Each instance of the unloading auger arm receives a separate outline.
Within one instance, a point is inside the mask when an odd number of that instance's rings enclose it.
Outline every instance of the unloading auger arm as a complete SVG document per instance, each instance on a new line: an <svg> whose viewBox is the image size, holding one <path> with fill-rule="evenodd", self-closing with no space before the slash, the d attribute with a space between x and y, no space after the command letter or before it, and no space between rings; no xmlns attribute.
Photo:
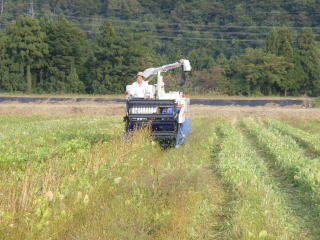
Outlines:
<svg viewBox="0 0 320 240"><path fill-rule="evenodd" d="M167 72L168 70L175 69L181 67L183 67L183 71L186 72L192 71L191 70L191 66L190 61L185 59L181 59L180 61L173 63L161 66L162 67L153 68L149 68L143 71L144 75L144 76L147 81L149 81L152 77L153 76L159 74L157 73Z"/></svg>
<svg viewBox="0 0 320 240"><path fill-rule="evenodd" d="M182 67L183 72L183 76L185 72L190 72L192 68L191 67L190 61L185 59L182 59L178 61L177 62L161 66L162 67L152 68L145 69L143 73L146 81L151 81L151 80L153 76L157 76L156 93L157 98L161 98L162 95L166 93L165 92L163 78L161 75L161 73L166 72L169 70L175 69L181 67Z"/></svg>

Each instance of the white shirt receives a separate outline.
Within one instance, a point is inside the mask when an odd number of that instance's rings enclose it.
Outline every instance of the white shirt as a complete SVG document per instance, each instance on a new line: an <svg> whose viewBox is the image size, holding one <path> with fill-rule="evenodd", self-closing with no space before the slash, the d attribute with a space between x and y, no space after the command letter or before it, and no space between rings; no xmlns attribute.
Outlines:
<svg viewBox="0 0 320 240"><path fill-rule="evenodd" d="M130 95L136 98L145 98L149 95L148 88L148 82L144 81L143 80L141 84L137 83L139 82L135 82L130 86L132 86L131 88Z"/></svg>

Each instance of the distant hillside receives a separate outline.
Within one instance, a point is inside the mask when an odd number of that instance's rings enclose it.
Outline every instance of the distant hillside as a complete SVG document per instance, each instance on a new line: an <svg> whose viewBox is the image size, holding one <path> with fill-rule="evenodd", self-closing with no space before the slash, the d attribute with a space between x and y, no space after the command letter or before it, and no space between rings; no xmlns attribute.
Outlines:
<svg viewBox="0 0 320 240"><path fill-rule="evenodd" d="M320 4L313 0L285 0L281 1L269 0L261 1L215 0L44 0L0 0L0 27L7 30L18 16L29 15L41 21L31 23L43 38L38 44L43 44L41 58L30 65L31 70L24 66L22 71L17 59L24 64L26 60L19 56L13 57L11 49L2 41L3 58L13 64L11 70L7 73L7 66L0 66L0 91L11 89L26 89L20 80L15 83L8 81L12 77L24 79L30 71L33 79L37 73L37 79L33 80L39 88L33 91L69 91L102 93L115 91L121 93L125 83L130 81L138 67L170 62L183 57L191 60L194 72L185 91L216 91L229 94L256 95L282 94L297 95L304 94L315 95L320 94L320 68L320 55L317 41L320 41ZM11 32L1 31L4 37L9 43L22 28L32 34L32 30L28 29L28 20L23 20L16 27L12 27ZM111 34L102 33L101 26L107 26L106 22L111 22ZM103 60L108 59L108 64L98 59L101 55L100 51L104 51ZM114 43L119 44L120 49L112 49ZM68 48L70 52L61 50L62 46ZM47 82L49 76L52 80L49 86ZM95 78L99 78L100 83L95 82ZM29 88L34 88L29 80ZM169 87L176 88L174 82ZM123 72L131 74L125 77ZM1 71L6 72L1 77ZM64 46L68 42L71 46ZM97 64L101 65L97 71Z"/></svg>
<svg viewBox="0 0 320 240"><path fill-rule="evenodd" d="M181 37L188 42L192 41L199 46L205 46L214 42L215 46L212 53L217 56L221 52L229 56L248 46L260 46L271 26L280 26L293 27L293 30L297 30L301 27L309 26L314 27L315 32L319 32L317 27L320 20L320 5L316 1L284 0L247 1L233 0L179 0L175 1L169 0L34 0L32 5L36 16L64 14L67 18L87 31L97 31L97 23L106 19L113 19L115 25L128 27L137 31L148 31L150 35L155 35L166 41L170 40L174 37ZM4 4L3 12L0 18L0 22L3 23L20 15L27 14L30 9L30 0L1 0Z"/></svg>

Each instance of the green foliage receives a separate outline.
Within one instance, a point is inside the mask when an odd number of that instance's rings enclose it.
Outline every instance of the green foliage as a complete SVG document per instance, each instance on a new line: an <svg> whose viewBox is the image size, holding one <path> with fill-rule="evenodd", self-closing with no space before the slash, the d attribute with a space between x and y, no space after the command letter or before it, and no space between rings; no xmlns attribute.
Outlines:
<svg viewBox="0 0 320 240"><path fill-rule="evenodd" d="M89 85L90 92L99 94L124 92L124 86L133 81L134 75L137 71L137 69L143 69L147 67L151 67L155 61L153 52L150 48L150 43L144 34L137 34L127 31L128 30L117 29L109 22L105 22L100 28L100 32L93 41L92 53L86 64L88 71L87 82Z"/></svg>
<svg viewBox="0 0 320 240"><path fill-rule="evenodd" d="M217 90L221 93L247 95L307 95L316 96L320 95L320 53L311 29L299 29L304 26L317 26L320 19L315 13L319 11L317 5L308 1L294 1L289 4L285 1L267 1L256 3L252 1L187 0L173 1L163 0L159 1L153 0L108 1L94 0L38 0L35 9L40 19L28 17L14 17L25 15L26 4L21 0L4 1L5 5L0 21L7 29L0 31L0 91L17 91L42 93L69 92L95 93L100 94L123 92L127 83L132 82L135 73L144 69L184 58L190 59L195 73L186 88L191 92ZM252 56L250 61L247 57L249 49L256 49L262 63L257 63ZM71 85L76 89L70 89L70 81L71 75L77 84ZM283 28L273 27L268 34L270 26L287 26ZM315 34L320 34L314 27ZM263 48L265 56L260 52ZM172 89L178 86L173 84Z"/></svg>
<svg viewBox="0 0 320 240"><path fill-rule="evenodd" d="M294 55L293 44L292 34L288 28L279 29L273 28L269 33L266 40L266 52L274 54L278 56L283 56L289 59L289 58L293 58Z"/></svg>
<svg viewBox="0 0 320 240"><path fill-rule="evenodd" d="M297 44L298 62L302 68L306 76L306 81L302 84L307 94L319 96L320 94L320 70L319 66L320 62L320 51L316 43L315 38L313 34L312 29L308 28L304 28L300 33L297 38Z"/></svg>
<svg viewBox="0 0 320 240"><path fill-rule="evenodd" d="M41 22L42 30L46 33L47 37L45 40L49 47L49 54L48 54L46 67L42 69L41 73L42 73L41 85L42 91L49 92L73 92L77 93L84 92L84 86L79 77L83 72L85 44L85 36L83 32L68 21L62 15L56 22L48 18L44 18L40 19ZM75 87L75 89L71 88Z"/></svg>
<svg viewBox="0 0 320 240"><path fill-rule="evenodd" d="M202 49L192 50L190 51L188 57L188 59L192 62L192 66L193 70L207 70L214 66L215 64L214 58L211 56L209 54L205 48L200 48Z"/></svg>
<svg viewBox="0 0 320 240"><path fill-rule="evenodd" d="M69 76L67 76L66 81L66 92L71 93L80 93L84 92L84 90L85 86L84 86L83 82L80 81L76 70L75 68L71 68L71 70Z"/></svg>
<svg viewBox="0 0 320 240"><path fill-rule="evenodd" d="M153 66L157 60L156 54L150 45L152 41L143 34L137 34L127 30L117 29L110 23L103 24L98 35L87 43L85 33L69 22L63 15L56 20L44 17L39 20L28 17L20 17L8 27L7 31L1 36L0 56L1 60L0 69L0 86L2 91L51 92L82 93L86 92L99 94L123 92L126 84L133 81L134 74L140 69Z"/></svg>
<svg viewBox="0 0 320 240"><path fill-rule="evenodd" d="M286 87L286 77L289 70L292 66L282 57L270 53L266 53L261 49L246 49L245 54L241 55L239 59L233 59L230 63L229 69L227 73L227 77L231 79L231 90L234 94L255 95L261 93L265 95L273 94L273 89L277 87L285 89Z"/></svg>
<svg viewBox="0 0 320 240"><path fill-rule="evenodd" d="M6 32L5 51L6 57L14 63L18 63L20 66L20 70L26 79L26 91L31 92L33 88L32 70L36 70L44 66L45 57L48 52L48 45L44 41L46 35L42 31L38 20L28 17L18 17L15 23L10 24Z"/></svg>

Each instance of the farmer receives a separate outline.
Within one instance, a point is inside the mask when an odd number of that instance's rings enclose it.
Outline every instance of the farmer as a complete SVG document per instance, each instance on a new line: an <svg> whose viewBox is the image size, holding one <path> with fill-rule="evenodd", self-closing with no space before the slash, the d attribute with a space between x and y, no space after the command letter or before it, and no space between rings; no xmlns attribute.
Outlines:
<svg viewBox="0 0 320 240"><path fill-rule="evenodd" d="M136 82L133 83L132 86L130 93L130 95L136 98L149 98L150 96L149 89L148 85L149 86L147 81L145 81L145 76L144 78L143 72L138 72L136 76Z"/></svg>

